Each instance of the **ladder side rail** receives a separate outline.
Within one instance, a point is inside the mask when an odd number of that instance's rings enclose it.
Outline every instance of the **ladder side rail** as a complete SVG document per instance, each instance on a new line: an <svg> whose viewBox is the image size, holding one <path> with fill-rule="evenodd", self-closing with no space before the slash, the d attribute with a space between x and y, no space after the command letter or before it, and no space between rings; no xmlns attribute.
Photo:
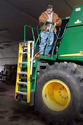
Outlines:
<svg viewBox="0 0 83 125"><path fill-rule="evenodd" d="M30 101L30 43L27 43L27 103L31 102Z"/></svg>
<svg viewBox="0 0 83 125"><path fill-rule="evenodd" d="M16 83L19 82L19 74L18 74L20 71L20 67L19 63L21 60L21 54L20 54L22 51L22 44L19 44L19 50L18 55L18 59L17 72L16 82L15 95L15 99L16 99L18 88L19 90L19 85Z"/></svg>
<svg viewBox="0 0 83 125"><path fill-rule="evenodd" d="M33 66L34 56L34 41L32 41L32 50L31 61L30 59L31 63L31 67L30 74L32 75Z"/></svg>
<svg viewBox="0 0 83 125"><path fill-rule="evenodd" d="M22 64L20 64L20 62L24 61L23 60L23 42L22 45L22 49L20 53L21 57L21 61L19 62L20 65L20 72L22 69Z"/></svg>

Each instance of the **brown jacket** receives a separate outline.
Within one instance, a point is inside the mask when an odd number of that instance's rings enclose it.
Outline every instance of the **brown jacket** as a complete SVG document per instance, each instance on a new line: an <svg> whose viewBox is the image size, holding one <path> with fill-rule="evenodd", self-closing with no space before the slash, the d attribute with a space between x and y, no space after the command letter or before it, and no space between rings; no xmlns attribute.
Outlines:
<svg viewBox="0 0 83 125"><path fill-rule="evenodd" d="M39 18L39 21L41 25L40 30L45 22L46 20L47 22L48 16L46 11L42 13ZM61 17L60 19L57 14L53 12L52 21L54 23L56 23L56 26L60 26L62 23ZM47 24L46 24L43 30L43 32L46 32L47 28ZM53 31L56 32L56 28L53 24Z"/></svg>

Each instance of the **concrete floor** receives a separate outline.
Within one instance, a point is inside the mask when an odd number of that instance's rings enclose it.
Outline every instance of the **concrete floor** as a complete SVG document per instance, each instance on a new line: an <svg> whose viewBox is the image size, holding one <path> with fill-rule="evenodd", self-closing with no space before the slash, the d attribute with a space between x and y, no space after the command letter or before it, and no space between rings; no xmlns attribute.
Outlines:
<svg viewBox="0 0 83 125"><path fill-rule="evenodd" d="M46 125L44 121L43 121L39 118L37 113L33 110L33 107L29 107L24 105L18 104L18 103L14 101L14 97L15 85L0 84L0 125ZM77 125L83 125L83 122L79 123L75 124Z"/></svg>
<svg viewBox="0 0 83 125"><path fill-rule="evenodd" d="M36 113L33 109L33 107L29 107L22 105L21 105L14 101L14 87L15 87L14 85L0 84L0 125L45 125L44 121L43 121L38 117Z"/></svg>

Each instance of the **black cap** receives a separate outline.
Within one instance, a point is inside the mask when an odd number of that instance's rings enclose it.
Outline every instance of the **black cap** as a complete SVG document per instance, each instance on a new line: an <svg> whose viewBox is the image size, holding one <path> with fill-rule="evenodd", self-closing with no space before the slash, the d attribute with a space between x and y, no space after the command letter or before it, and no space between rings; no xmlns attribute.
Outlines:
<svg viewBox="0 0 83 125"><path fill-rule="evenodd" d="M49 8L53 8L53 5L50 5L50 4L46 7Z"/></svg>

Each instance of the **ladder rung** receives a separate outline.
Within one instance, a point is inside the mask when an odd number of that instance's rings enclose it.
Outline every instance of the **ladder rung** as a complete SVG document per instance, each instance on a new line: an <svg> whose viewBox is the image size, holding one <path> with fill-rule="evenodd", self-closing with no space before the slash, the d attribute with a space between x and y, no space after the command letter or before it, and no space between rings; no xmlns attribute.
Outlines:
<svg viewBox="0 0 83 125"><path fill-rule="evenodd" d="M27 52L22 52L19 54L27 54Z"/></svg>
<svg viewBox="0 0 83 125"><path fill-rule="evenodd" d="M27 64L27 62L21 62L18 64Z"/></svg>
<svg viewBox="0 0 83 125"><path fill-rule="evenodd" d="M23 74L27 75L27 72L18 72L18 74Z"/></svg>
<svg viewBox="0 0 83 125"><path fill-rule="evenodd" d="M17 84L26 85L27 85L27 82L19 82L21 81L17 82Z"/></svg>
<svg viewBox="0 0 83 125"><path fill-rule="evenodd" d="M26 79L28 77L21 77L21 79Z"/></svg>
<svg viewBox="0 0 83 125"><path fill-rule="evenodd" d="M24 47L24 50L27 50L27 47Z"/></svg>
<svg viewBox="0 0 83 125"><path fill-rule="evenodd" d="M26 45L23 47L27 47L27 45Z"/></svg>
<svg viewBox="0 0 83 125"><path fill-rule="evenodd" d="M25 92L18 91L15 93L22 95L27 95L27 93Z"/></svg>

